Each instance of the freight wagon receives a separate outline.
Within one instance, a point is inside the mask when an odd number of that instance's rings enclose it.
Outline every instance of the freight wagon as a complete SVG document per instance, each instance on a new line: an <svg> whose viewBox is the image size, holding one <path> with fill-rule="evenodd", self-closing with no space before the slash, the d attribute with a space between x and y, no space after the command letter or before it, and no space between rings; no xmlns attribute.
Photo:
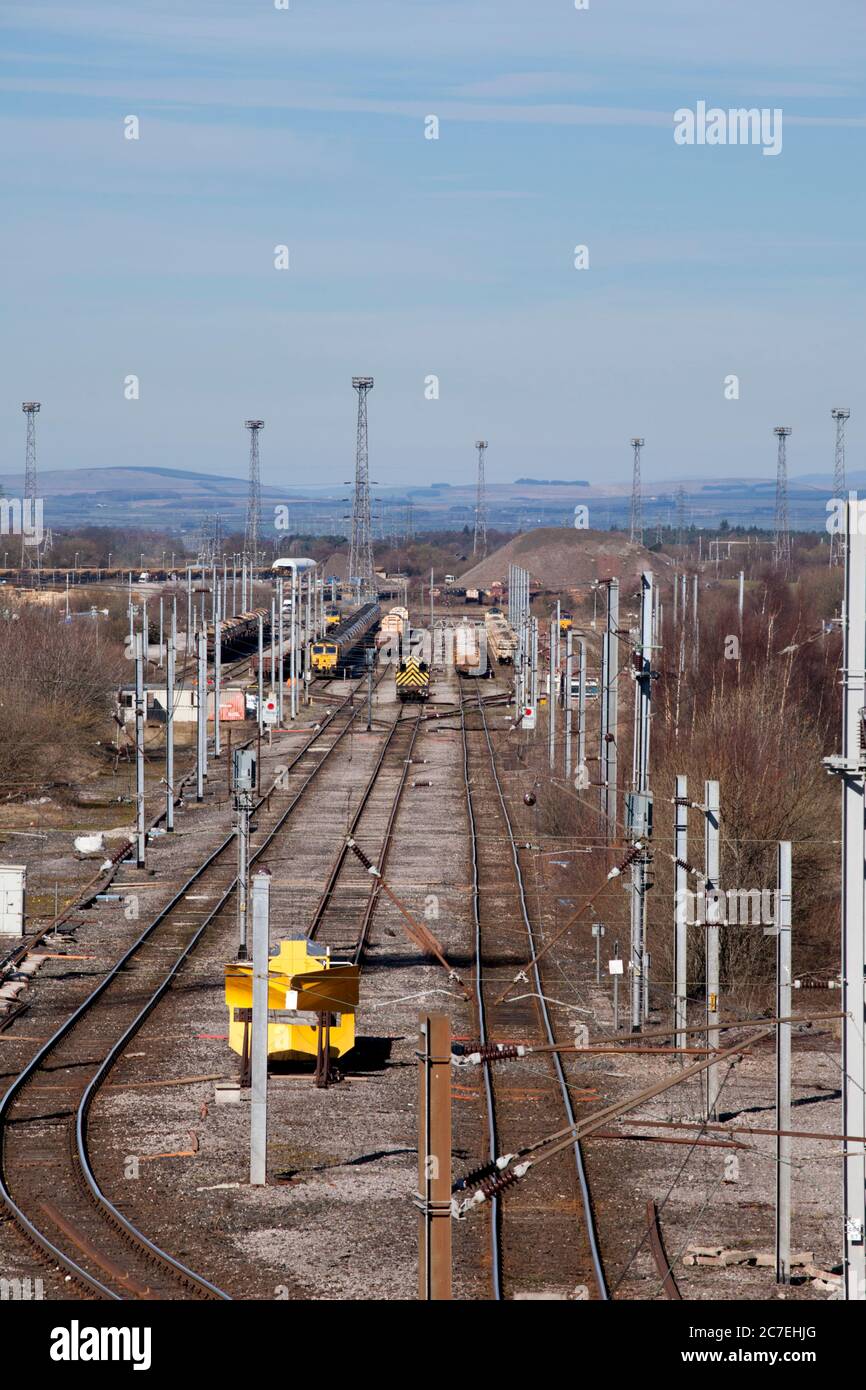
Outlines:
<svg viewBox="0 0 866 1390"><path fill-rule="evenodd" d="M482 647L482 634L484 630L479 623L464 621L453 630L454 642L454 663L457 674L461 676L484 676L492 674L487 667L486 654Z"/></svg>
<svg viewBox="0 0 866 1390"><path fill-rule="evenodd" d="M270 609L260 608L222 619L220 627L221 657L231 659L245 654L258 640L258 622L261 615L264 637L270 636L271 618ZM207 627L207 660L213 662L215 655L215 640L214 625L210 623Z"/></svg>
<svg viewBox="0 0 866 1390"><path fill-rule="evenodd" d="M503 613L491 610L486 617L486 626L488 649L494 659L501 665L513 665L517 649L517 638Z"/></svg>
<svg viewBox="0 0 866 1390"><path fill-rule="evenodd" d="M362 606L331 629L324 638L313 643L311 648L312 668L317 674L334 675L350 663L350 656L378 626L380 615L379 603L369 603Z"/></svg>

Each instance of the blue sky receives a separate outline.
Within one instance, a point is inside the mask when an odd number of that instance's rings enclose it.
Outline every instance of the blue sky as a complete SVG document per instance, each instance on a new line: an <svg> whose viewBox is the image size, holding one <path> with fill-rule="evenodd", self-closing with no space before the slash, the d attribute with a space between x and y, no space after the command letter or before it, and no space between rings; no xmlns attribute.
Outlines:
<svg viewBox="0 0 866 1390"><path fill-rule="evenodd" d="M376 377L369 403L371 475L383 482L463 481L474 469L474 438L488 438L488 477L627 478L632 434L645 436L644 479L773 472L775 423L791 424L790 472L832 469L832 405L849 406L849 466L864 467L862 171L865 128L866 9L859 0L737 0L591 0L585 12L567 0L292 0L286 12L269 0L5 1L0 16L0 174L4 190L1 472L18 471L23 459L22 399L39 399L41 468L153 464L239 475L246 467L245 417L265 418L261 467L267 483L343 483L353 472L355 373ZM673 140L673 111L697 104L782 108L783 152L773 159L754 147L678 147ZM273 269L275 245L289 245L291 269ZM124 116L139 116L140 140L124 140ZM589 246L589 269L573 269L574 245ZM739 375L740 399L725 400L724 377ZM140 400L123 399L128 374L140 377ZM425 400L425 377L439 376L439 400ZM424 139L425 116L439 118L439 140Z"/></svg>

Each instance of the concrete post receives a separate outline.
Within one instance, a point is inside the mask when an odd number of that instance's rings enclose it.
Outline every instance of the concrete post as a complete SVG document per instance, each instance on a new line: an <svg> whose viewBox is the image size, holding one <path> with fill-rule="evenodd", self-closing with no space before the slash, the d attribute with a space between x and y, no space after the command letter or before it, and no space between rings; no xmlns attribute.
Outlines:
<svg viewBox="0 0 866 1390"><path fill-rule="evenodd" d="M776 1142L776 1278L778 1283L789 1284L791 1279L791 1156L792 1141L789 1133L791 1126L791 1023L778 1023L776 1039L776 1126L778 1132ZM779 842L777 863L776 960L776 1018L790 1018L792 1010L792 936L792 877L791 842Z"/></svg>
<svg viewBox="0 0 866 1390"><path fill-rule="evenodd" d="M291 586L292 604L290 616L290 679L291 683L290 698L290 718L294 720L297 714L297 691L296 687L297 673L297 625L298 603L298 580L297 569L293 568L291 574Z"/></svg>
<svg viewBox="0 0 866 1390"><path fill-rule="evenodd" d="M617 779L618 775L618 682L619 660L619 581L613 578L608 586L607 630L607 688L601 692L601 697L606 703L606 728L607 740L604 747L604 807L607 835L616 835L618 819Z"/></svg>
<svg viewBox="0 0 866 1390"><path fill-rule="evenodd" d="M566 780L570 780L572 764L572 714L573 704L572 693L573 671L573 631L569 629L566 636L565 689L564 759L564 773Z"/></svg>
<svg viewBox="0 0 866 1390"><path fill-rule="evenodd" d="M197 746L196 769L196 798L199 803L203 800L204 780L207 774L207 708L208 700L207 677L207 637L205 628L200 627L196 633L197 647Z"/></svg>
<svg viewBox="0 0 866 1390"><path fill-rule="evenodd" d="M258 657L257 690L257 718L258 734L260 738L263 727L264 683L264 651L263 628L263 616L260 612L258 616Z"/></svg>
<svg viewBox="0 0 866 1390"><path fill-rule="evenodd" d="M579 648L578 697L578 738L577 761L578 768L582 770L582 775L585 776L586 760L586 644L584 639L580 638L578 642Z"/></svg>
<svg viewBox="0 0 866 1390"><path fill-rule="evenodd" d="M557 602L557 609L550 623L549 650L548 731L548 757L549 767L552 773L555 769L556 709L558 693L556 686L558 661L559 623L558 619L559 611L559 602Z"/></svg>
<svg viewBox="0 0 866 1390"><path fill-rule="evenodd" d="M270 876L268 870L261 870L254 875L252 883L252 921L253 955L250 1127L250 1184L265 1185L267 1170L267 1132L268 1003L269 941L269 898Z"/></svg>
<svg viewBox="0 0 866 1390"><path fill-rule="evenodd" d="M174 710L177 627L176 596L173 596L169 639L167 653L166 680L166 760L165 764L166 790L166 830L171 833L174 829Z"/></svg>
<svg viewBox="0 0 866 1390"><path fill-rule="evenodd" d="M137 633L135 647L135 726L136 748L136 862L138 868L144 868L146 855L144 750L145 700L143 662L143 636Z"/></svg>
<svg viewBox="0 0 866 1390"><path fill-rule="evenodd" d="M220 706L221 694L221 634L222 622L219 608L214 617L214 758L220 758L221 752Z"/></svg>
<svg viewBox="0 0 866 1390"><path fill-rule="evenodd" d="M720 810L718 781L706 781L704 797L705 813L705 877L706 1001L707 1048L717 1048L719 1044L719 948L719 926L720 904L718 897L720 873ZM716 1119L718 1088L718 1063L712 1063L707 1070L707 1120Z"/></svg>
<svg viewBox="0 0 866 1390"><path fill-rule="evenodd" d="M866 703L866 536L862 514L865 505L851 492L846 509L846 547L843 678L843 758L831 761L831 769L842 776L842 862L843 1106L843 1133L862 1136L866 1131L866 1018L864 1009L864 978L866 974L866 882L864 878L864 761L862 746L862 709ZM844 1250L843 1273L846 1300L861 1301L866 1298L866 1147L862 1142L845 1141L843 1173L844 1194Z"/></svg>
<svg viewBox="0 0 866 1390"><path fill-rule="evenodd" d="M278 622L278 654L277 658L278 672L278 690L277 695L278 717L280 728L284 726L284 678L283 655L284 631L284 580L281 574L277 584Z"/></svg>
<svg viewBox="0 0 866 1390"><path fill-rule="evenodd" d="M675 948L674 952L675 970L674 1025L677 1030L675 1043L678 1048L685 1048L687 1036L685 1030L687 1026L688 954L688 872L686 866L688 858L688 830L687 777L677 774L675 796L675 892L674 915Z"/></svg>
<svg viewBox="0 0 866 1390"><path fill-rule="evenodd" d="M275 642L276 620L276 605L274 596L272 596L270 606L270 628L269 632L270 640L270 688L272 692L275 690Z"/></svg>

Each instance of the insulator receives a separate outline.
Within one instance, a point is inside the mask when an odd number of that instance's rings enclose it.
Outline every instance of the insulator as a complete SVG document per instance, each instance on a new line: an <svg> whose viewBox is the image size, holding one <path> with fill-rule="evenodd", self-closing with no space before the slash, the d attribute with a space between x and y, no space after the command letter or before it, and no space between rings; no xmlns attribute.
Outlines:
<svg viewBox="0 0 866 1390"><path fill-rule="evenodd" d="M496 1176L488 1178L481 1182L480 1189L488 1200L505 1190L518 1181L519 1174L513 1169Z"/></svg>
<svg viewBox="0 0 866 1390"><path fill-rule="evenodd" d="M512 1059L522 1056L525 1050L522 1046L514 1044L485 1044L475 1049L480 1055L482 1059L491 1062Z"/></svg>
<svg viewBox="0 0 866 1390"><path fill-rule="evenodd" d="M474 1169L457 1180L452 1187L452 1192L462 1191L479 1185L483 1180L492 1176L497 1172L497 1166L495 1160L491 1161Z"/></svg>
<svg viewBox="0 0 866 1390"><path fill-rule="evenodd" d="M372 862L369 858L353 840L350 846L356 856L365 868L369 870L373 867Z"/></svg>

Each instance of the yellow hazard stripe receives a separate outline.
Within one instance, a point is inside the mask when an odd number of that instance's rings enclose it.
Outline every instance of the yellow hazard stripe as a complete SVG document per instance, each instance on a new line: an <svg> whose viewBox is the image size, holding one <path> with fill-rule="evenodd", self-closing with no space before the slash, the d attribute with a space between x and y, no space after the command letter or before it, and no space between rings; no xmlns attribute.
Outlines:
<svg viewBox="0 0 866 1390"><path fill-rule="evenodd" d="M427 684L429 681L429 672L421 672L416 664L408 667L405 671L396 673L396 685L410 685Z"/></svg>

